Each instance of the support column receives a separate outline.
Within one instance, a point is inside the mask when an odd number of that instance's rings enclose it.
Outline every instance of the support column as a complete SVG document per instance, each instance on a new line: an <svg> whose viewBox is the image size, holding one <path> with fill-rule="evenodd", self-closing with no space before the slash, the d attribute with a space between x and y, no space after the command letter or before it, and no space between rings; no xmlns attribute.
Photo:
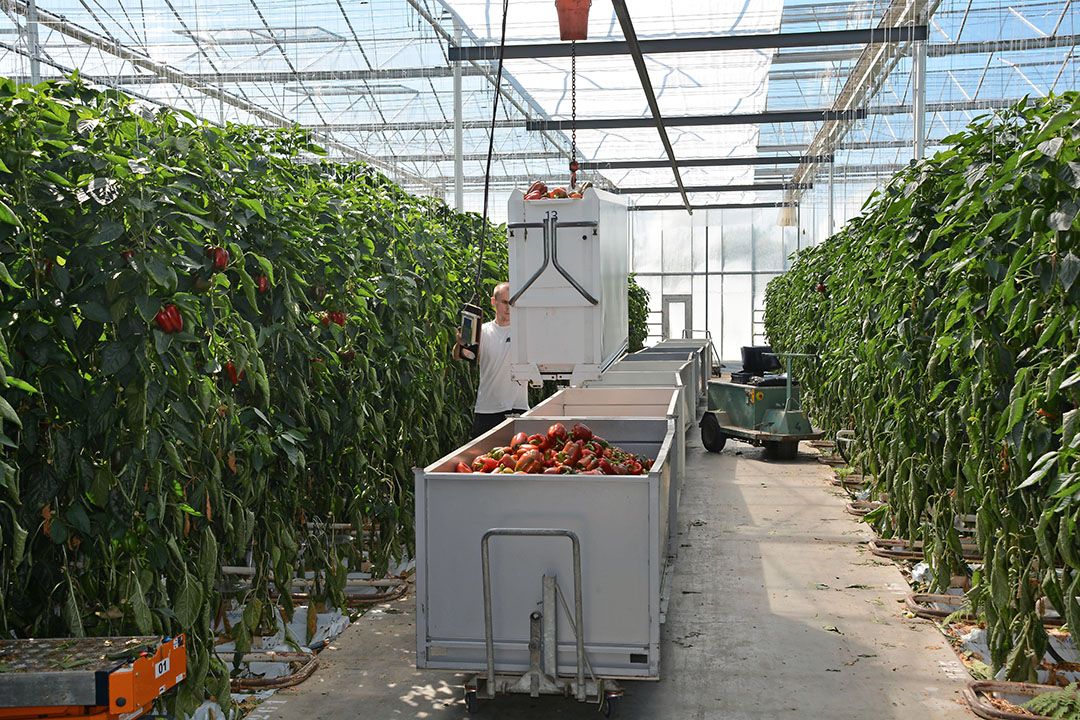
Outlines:
<svg viewBox="0 0 1080 720"><path fill-rule="evenodd" d="M916 41L914 45L913 65L912 72L914 145L913 150L915 160L921 160L924 156L926 134L925 130L926 116L926 60L927 54L926 41Z"/></svg>
<svg viewBox="0 0 1080 720"><path fill-rule="evenodd" d="M41 81L40 72L40 50L38 32L38 26L36 0L29 0L26 16L26 31L27 47L30 57L30 75L32 84L36 84Z"/></svg>
<svg viewBox="0 0 1080 720"><path fill-rule="evenodd" d="M829 189L828 204L828 237L835 233L834 208L834 173L835 163L830 163L829 168L829 176L828 185Z"/></svg>
<svg viewBox="0 0 1080 720"><path fill-rule="evenodd" d="M454 124L454 178L455 208L460 212L464 211L463 188L464 179L463 162L463 108L462 85L462 62L455 62L453 72ZM462 37L462 28L456 21L454 39L456 45L460 48Z"/></svg>

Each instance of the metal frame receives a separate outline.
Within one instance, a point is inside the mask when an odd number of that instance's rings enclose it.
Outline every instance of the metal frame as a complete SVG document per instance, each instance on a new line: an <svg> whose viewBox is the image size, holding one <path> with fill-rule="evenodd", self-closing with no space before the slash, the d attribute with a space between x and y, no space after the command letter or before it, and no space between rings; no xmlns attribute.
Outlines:
<svg viewBox="0 0 1080 720"><path fill-rule="evenodd" d="M759 192L800 189L809 189L814 186L810 183L801 183L783 182L777 183L739 184L719 185L691 186L683 188L685 193L711 192L715 193L736 192ZM621 187L614 193L627 195L634 194L670 194L676 191L672 188L667 186L646 186L642 187Z"/></svg>
<svg viewBox="0 0 1080 720"><path fill-rule="evenodd" d="M927 25L845 30L734 35L646 40L638 42L641 54L706 52L863 44L925 40L928 36ZM505 47L504 59L530 59L570 57L570 50L568 46L553 43L509 45ZM578 57L635 54L633 44L623 28L628 42L611 41L580 43L576 50ZM497 48L489 45L451 49L449 61L488 61L497 59ZM618 16L620 2L613 2Z"/></svg>
<svg viewBox="0 0 1080 720"><path fill-rule="evenodd" d="M856 120L866 118L867 111L863 108L850 109L776 110L757 113L737 113L722 115L678 116L663 118L663 125L686 127L780 123L790 123ZM624 118L598 118L578 119L577 124L578 130L588 130L638 128L652 127L654 122L651 118L628 117ZM526 120L526 128L531 131L556 130L569 129L570 120ZM807 153L815 156L832 153Z"/></svg>
<svg viewBox="0 0 1080 720"><path fill-rule="evenodd" d="M730 167L811 163L833 163L833 155L813 156L800 155L796 156L770 155L759 155L757 156L717 158L683 158L676 161L681 168L694 167ZM579 163L582 170L633 169L664 168L670 164L665 160L628 160L624 161L600 161L594 162L586 161Z"/></svg>
<svg viewBox="0 0 1080 720"><path fill-rule="evenodd" d="M284 128L298 119L335 158L365 160L411 189L441 195L450 190L455 204L478 183L462 164L475 161L480 127L477 109L488 104L494 75L490 61L468 59L468 53L491 54L492 45L461 24L449 0L407 0L400 15L407 34L440 47L430 67L390 67L393 55L373 56L358 10L339 1L331 19L285 21L266 0L247 0L251 23L209 31L189 7L162 0L176 35L164 41L138 26L140 14L153 8L123 3L120 10L89 2L65 17L49 11L47 0L9 0L2 6L14 25L11 42L0 42L0 58L27 57L10 75L22 83L76 70L95 82L122 89L148 102L181 107L216 123L237 120ZM782 151L812 158L845 150L886 150L910 147L915 158L961 125L976 112L1013 104L1015 95L1030 89L1036 96L1074 84L1079 37L1067 19L1076 2L995 4L980 0L943 7L939 0L893 0L882 10L834 2L784 7L781 32L732 36L648 38L637 43L641 54L720 52L728 50L774 49L768 108L829 106L827 110L862 110L881 121L867 127L853 124L859 117L829 117L810 142L790 142L803 134L779 125L791 120L776 116L728 118L715 124L747 122L776 125L762 130L758 152ZM511 72L501 90L508 101L500 116L496 155L508 177L511 161L542 161L527 174L551 177L559 157L568 157L569 141L558 121L548 125L545 110ZM357 64L335 69L305 62L293 46L351 54ZM583 163L583 169L605 171L668 167L662 159L625 160L616 156ZM409 88L426 96L424 113L402 112L399 96L383 92L384 83L411 81ZM557 57L569 55L568 44L511 44L508 57ZM630 42L578 42L577 54L584 57L630 52ZM997 38L973 41L970 29L1001 16L1011 25ZM677 167L727 167L733 158L677 159ZM897 60L914 56L916 82L914 94L897 69ZM792 179L810 183L825 162L802 161ZM453 177L433 177L426 170L439 159L456 160ZM707 118L663 118L664 128L714 124ZM976 56L972 67L943 67L934 59ZM862 178L832 170L833 185L842 188ZM895 165L898 153L871 154L870 164ZM896 114L912 115L912 122L889 122ZM528 121L546 134L530 138ZM809 69L789 67L794 62L817 64ZM988 100L996 84L1008 90ZM1025 59L1000 55L1029 52ZM802 192L795 189L788 200L797 201Z"/></svg>
<svg viewBox="0 0 1080 720"><path fill-rule="evenodd" d="M680 172L673 148L667 132L666 123L662 116L640 46L625 0L613 0L612 4L633 59L636 70L652 114L652 118L671 166L675 181L688 213L692 213L690 202ZM579 123L575 127L587 128Z"/></svg>
<svg viewBox="0 0 1080 720"><path fill-rule="evenodd" d="M485 532L481 541L486 659L487 698L495 698L496 686L489 544L492 537L565 537L571 541L573 558L575 613L574 632L576 640L576 669L575 698L579 701L586 700L585 667L587 660L584 645L584 631L580 540L574 532L564 529L542 528L493 528ZM545 632L550 628L552 642L550 649L545 645L545 651L551 653L552 661L546 669L557 679L555 637L554 633L558 623L550 615L544 624ZM544 575L544 609L549 612L558 610L554 607L555 583L551 583L551 610L548 610L548 576ZM533 696L539 695L539 676L531 669L522 679L529 679ZM530 642L531 655L536 659L538 649ZM538 613L534 612L531 618L535 627Z"/></svg>
<svg viewBox="0 0 1080 720"><path fill-rule="evenodd" d="M712 210L770 208L797 207L799 203L790 201L782 202L767 202L733 203L727 204L721 203L692 205L694 210ZM685 210L684 206L678 205L633 205L628 207L628 211L633 212L680 210ZM641 276L660 275L665 273L639 273L635 273ZM682 275L687 273L666 273L667 274Z"/></svg>

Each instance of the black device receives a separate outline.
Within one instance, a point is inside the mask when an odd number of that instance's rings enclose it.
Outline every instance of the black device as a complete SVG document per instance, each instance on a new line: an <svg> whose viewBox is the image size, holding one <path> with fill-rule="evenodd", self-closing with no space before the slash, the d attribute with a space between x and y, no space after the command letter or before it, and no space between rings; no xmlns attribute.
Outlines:
<svg viewBox="0 0 1080 720"><path fill-rule="evenodd" d="M479 306L467 302L462 308L460 314L461 321L460 328L460 337L461 357L474 363L477 357L481 328L483 321L483 311Z"/></svg>

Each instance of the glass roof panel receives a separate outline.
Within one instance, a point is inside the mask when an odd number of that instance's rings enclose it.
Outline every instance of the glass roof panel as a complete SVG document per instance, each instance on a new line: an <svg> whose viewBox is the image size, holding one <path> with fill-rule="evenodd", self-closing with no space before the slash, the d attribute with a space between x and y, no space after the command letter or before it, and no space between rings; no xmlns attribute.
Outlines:
<svg viewBox="0 0 1080 720"><path fill-rule="evenodd" d="M334 157L368 159L413 190L453 198L455 83L447 49L459 29L465 46L496 43L501 21L500 0L140 0L37 0L39 77L57 77L77 69L90 80L123 89L148 101L180 107L218 123L300 124L311 129ZM1074 0L684 0L676 3L627 0L639 38L652 38L861 29L929 12L926 74L928 147L983 113L1017 100L1078 87L1080 7ZM913 156L911 45L872 47L883 56L868 74L862 45L810 46L773 50L655 54L645 60L664 117L841 107L854 88L865 88L865 119L843 124L814 122L668 127L677 158L803 154L830 132L836 156L833 179L859 194ZM494 186L499 194L532 178L565 180L570 131L528 131L525 119L570 119L569 58L507 61L495 139ZM578 118L651 117L629 55L579 58ZM468 208L479 208L475 191L482 186L493 95L494 62L462 63L461 98L463 172ZM579 156L587 161L666 159L656 129L649 127L578 131ZM0 74L30 80L33 50L25 0L14 0L0 13ZM748 184L783 181L805 171L793 165L683 168L686 185ZM558 43L554 2L510 3L509 43ZM599 181L626 187L673 185L670 169L609 170L593 174ZM622 32L609 3L594 2L590 18L590 40L622 40ZM694 194L694 202L770 202L783 196L775 191ZM815 188L801 194L805 202L820 202L826 166L816 166ZM671 196L630 196L642 204L677 202Z"/></svg>

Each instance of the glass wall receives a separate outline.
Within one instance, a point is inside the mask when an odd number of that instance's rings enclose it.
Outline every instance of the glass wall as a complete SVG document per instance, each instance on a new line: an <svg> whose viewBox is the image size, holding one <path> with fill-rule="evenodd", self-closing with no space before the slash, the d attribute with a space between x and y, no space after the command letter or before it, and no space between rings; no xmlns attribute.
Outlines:
<svg viewBox="0 0 1080 720"><path fill-rule="evenodd" d="M780 208L697 211L692 217L680 211L647 211L631 213L632 267L640 284L650 292L649 344L666 337L678 337L684 328L710 332L723 360L738 360L741 346L764 341L763 317L765 287L770 280L790 267L790 256L801 247L807 246L816 234L812 227L780 227Z"/></svg>

